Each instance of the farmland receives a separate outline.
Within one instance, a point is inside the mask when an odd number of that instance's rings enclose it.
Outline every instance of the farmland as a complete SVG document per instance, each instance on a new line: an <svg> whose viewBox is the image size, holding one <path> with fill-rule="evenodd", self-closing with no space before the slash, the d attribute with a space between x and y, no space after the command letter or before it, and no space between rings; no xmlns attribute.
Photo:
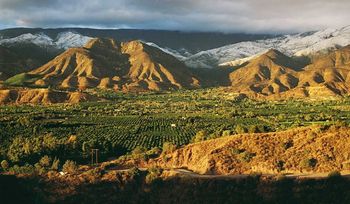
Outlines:
<svg viewBox="0 0 350 204"><path fill-rule="evenodd" d="M82 162L87 161L89 148L100 148L102 159L126 154L137 147L142 147L146 149L161 148L166 141L179 146L190 143L199 131L204 132L204 140L237 133L248 133L278 131L300 126L306 126L314 124L326 125L336 123L349 123L350 113L350 100L346 98L334 101L255 101L247 99L235 99L216 89L205 89L197 91L179 91L167 93L155 93L127 94L104 91L89 90L92 94L107 99L102 102L91 102L76 104L59 104L40 106L24 105L20 106L10 105L0 107L0 125L1 159L9 159L9 149L23 148L26 138L32 140L37 137L50 137L59 146L54 150L46 148L40 148L24 151L16 162L21 162L21 158L27 162L30 157L39 158L44 155L59 156ZM16 137L22 145L13 145ZM71 153L62 154L62 150Z"/></svg>

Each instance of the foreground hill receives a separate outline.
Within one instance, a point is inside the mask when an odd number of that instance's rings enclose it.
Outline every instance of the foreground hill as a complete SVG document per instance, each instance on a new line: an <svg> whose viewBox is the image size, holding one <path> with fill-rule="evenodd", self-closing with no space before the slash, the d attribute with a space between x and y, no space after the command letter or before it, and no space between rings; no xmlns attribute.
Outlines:
<svg viewBox="0 0 350 204"><path fill-rule="evenodd" d="M185 168L201 174L237 174L257 172L274 174L279 172L288 173L322 172L326 173L336 170L349 170L350 166L350 159L349 155L350 129L346 127L336 127L324 128L313 126L314 127L299 128L281 132L252 134L243 134L220 138L192 144L186 146L166 155L162 155L159 159L151 160L148 165L157 165L164 168Z"/></svg>
<svg viewBox="0 0 350 204"><path fill-rule="evenodd" d="M125 43L119 43L111 39L92 39L82 48L71 48L66 51L48 63L30 72L26 73L22 77L16 76L7 80L6 84L21 86L52 86L60 88L77 88L81 89L90 88L112 88L116 90L124 90L128 91L135 90L153 90L187 88L195 87L199 83L185 66L174 57L165 53L158 49L144 44L138 41L133 41Z"/></svg>

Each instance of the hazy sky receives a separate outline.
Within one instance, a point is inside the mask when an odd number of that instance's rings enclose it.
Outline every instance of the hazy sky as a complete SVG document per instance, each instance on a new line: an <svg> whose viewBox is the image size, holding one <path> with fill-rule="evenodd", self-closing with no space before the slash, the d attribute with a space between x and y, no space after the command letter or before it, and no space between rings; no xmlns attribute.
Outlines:
<svg viewBox="0 0 350 204"><path fill-rule="evenodd" d="M350 0L0 0L0 28L15 27L68 27L77 26L81 27L161 29L200 31L212 31L260 33L272 33L308 31L329 27L347 26L350 18Z"/></svg>

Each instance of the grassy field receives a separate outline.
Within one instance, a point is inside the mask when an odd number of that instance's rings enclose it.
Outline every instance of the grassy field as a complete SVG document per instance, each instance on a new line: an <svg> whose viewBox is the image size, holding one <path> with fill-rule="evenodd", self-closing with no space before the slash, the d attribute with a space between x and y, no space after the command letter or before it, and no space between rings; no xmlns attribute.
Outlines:
<svg viewBox="0 0 350 204"><path fill-rule="evenodd" d="M190 143L198 131L205 131L205 139L215 138L236 133L251 132L268 132L288 129L292 127L305 126L315 124L349 123L350 113L350 99L345 98L337 101L291 101L281 102L253 101L248 99L236 100L232 98L227 94L208 89L209 90L182 91L163 93L126 94L111 92L101 92L91 91L94 95L102 96L109 100L104 102L84 103L73 105L67 104L63 105L35 106L28 105L22 106L0 106L0 127L1 159L8 159L8 152L14 142L15 138L20 138L24 141L26 137L31 139L45 135L56 138L59 144L64 144L73 137L75 153L79 152L73 157L82 157L87 148L99 148L105 157L129 152L137 147L142 147L149 149L156 147L161 148L166 141L180 146ZM52 152L48 151L33 151L38 157ZM30 157L31 151L23 151L28 153Z"/></svg>

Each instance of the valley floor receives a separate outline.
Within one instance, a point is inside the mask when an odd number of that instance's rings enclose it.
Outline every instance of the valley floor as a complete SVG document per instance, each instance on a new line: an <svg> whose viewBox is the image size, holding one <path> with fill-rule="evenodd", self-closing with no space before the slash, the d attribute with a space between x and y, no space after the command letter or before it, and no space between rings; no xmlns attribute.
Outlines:
<svg viewBox="0 0 350 204"><path fill-rule="evenodd" d="M9 203L23 203L22 197L28 203L99 203L282 203L311 203L348 202L350 159L350 131L349 127L350 109L350 99L345 97L338 100L312 101L299 100L277 101L251 100L227 93L222 89L203 89L194 91L183 90L171 92L132 94L126 94L97 90L89 90L89 95L107 100L69 104L21 105L9 104L0 106L0 159L1 163L0 194ZM99 149L98 165L91 166L91 149Z"/></svg>

